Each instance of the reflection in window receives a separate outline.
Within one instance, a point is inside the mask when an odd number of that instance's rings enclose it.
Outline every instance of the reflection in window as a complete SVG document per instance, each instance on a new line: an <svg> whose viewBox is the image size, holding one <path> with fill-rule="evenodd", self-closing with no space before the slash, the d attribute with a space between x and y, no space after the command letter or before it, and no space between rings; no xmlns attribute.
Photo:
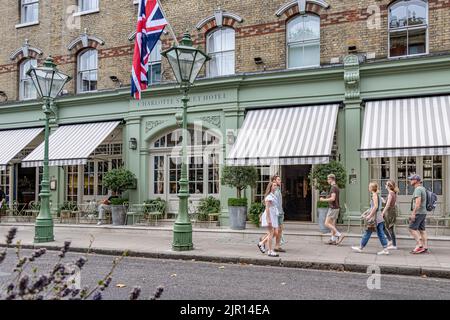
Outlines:
<svg viewBox="0 0 450 320"><path fill-rule="evenodd" d="M377 158L371 159L370 166L370 181L374 181L377 182L381 190L381 195L384 197L388 195L388 192L385 187L386 182L391 178L390 165L390 158Z"/></svg>
<svg viewBox="0 0 450 320"><path fill-rule="evenodd" d="M161 59L161 41L158 41L154 48L153 49L150 55L149 64L149 74L148 72L149 85L161 83Z"/></svg>
<svg viewBox="0 0 450 320"><path fill-rule="evenodd" d="M27 74L31 67L36 67L37 63L36 59L27 59L20 64L20 77L19 92L19 96L20 100L24 100L35 99L37 96L37 92L35 87L31 79Z"/></svg>
<svg viewBox="0 0 450 320"><path fill-rule="evenodd" d="M97 90L98 70L98 54L97 50L93 49L88 49L80 54L78 58L78 92L89 92Z"/></svg>
<svg viewBox="0 0 450 320"><path fill-rule="evenodd" d="M79 10L80 12L96 10L99 8L99 0L79 0Z"/></svg>
<svg viewBox="0 0 450 320"><path fill-rule="evenodd" d="M390 57L413 55L426 53L427 49L427 26L428 5L426 1L420 0L411 0L409 1L399 1L393 4L389 9L389 25Z"/></svg>
<svg viewBox="0 0 450 320"><path fill-rule="evenodd" d="M39 0L21 0L21 23L27 23L38 22L39 18Z"/></svg>
<svg viewBox="0 0 450 320"><path fill-rule="evenodd" d="M94 174L95 166L95 162L93 161L88 161L88 162L84 167L84 195L87 196L94 195L94 180L95 172Z"/></svg>
<svg viewBox="0 0 450 320"><path fill-rule="evenodd" d="M153 172L154 182L154 191L153 189L154 194L163 194L164 192L164 169L165 165L164 161L165 157L163 156L155 156L154 159L154 168Z"/></svg>
<svg viewBox="0 0 450 320"><path fill-rule="evenodd" d="M207 52L211 59L207 65L207 75L210 77L220 76L234 74L235 72L235 30L230 28L219 28L207 35Z"/></svg>
<svg viewBox="0 0 450 320"><path fill-rule="evenodd" d="M320 66L320 18L315 15L301 15L291 20L287 25L287 34L288 68L293 68L315 66Z"/></svg>
<svg viewBox="0 0 450 320"><path fill-rule="evenodd" d="M428 189L433 191L438 195L443 195L443 160L442 156L427 156L423 158L423 186Z"/></svg>
<svg viewBox="0 0 450 320"><path fill-rule="evenodd" d="M262 202L264 199L264 194L267 186L270 181L270 167L268 166L261 166L256 168L258 172L258 175L259 179L257 182L256 186L253 191L253 196L254 202Z"/></svg>
<svg viewBox="0 0 450 320"><path fill-rule="evenodd" d="M78 198L77 196L78 192L78 166L74 165L72 166L67 166L67 180L66 178L67 184L67 195L66 197L67 201L74 202L76 203Z"/></svg>
<svg viewBox="0 0 450 320"><path fill-rule="evenodd" d="M412 195L414 192L414 188L409 184L408 177L412 175L417 173L416 157L398 157L397 160L397 173L398 185L400 190L399 195Z"/></svg>

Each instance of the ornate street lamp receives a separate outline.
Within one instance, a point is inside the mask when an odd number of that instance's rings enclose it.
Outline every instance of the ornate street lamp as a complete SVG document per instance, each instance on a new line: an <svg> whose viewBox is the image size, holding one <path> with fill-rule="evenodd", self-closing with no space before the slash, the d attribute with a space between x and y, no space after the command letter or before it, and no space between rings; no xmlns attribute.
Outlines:
<svg viewBox="0 0 450 320"><path fill-rule="evenodd" d="M38 243L54 241L53 222L50 210L50 205L49 200L50 196L49 167L48 169L49 159L49 125L50 119L55 119L56 115L54 107L54 100L61 91L66 83L71 80L71 77L58 71L53 59L50 55L45 61L42 67L31 67L27 74L32 80L37 92L43 101L43 111L45 115L45 133L44 148L43 171L43 176L41 184L41 191L39 195L41 200L40 211L35 223L35 235L34 242Z"/></svg>
<svg viewBox="0 0 450 320"><path fill-rule="evenodd" d="M190 86L192 86L203 66L211 58L202 51L192 46L193 42L189 33L186 32L179 45L174 46L160 54L168 59L168 61L180 86L183 93L182 103L183 101L182 124L182 155L181 176L179 182L180 187L178 195L179 199L179 213L173 229L173 250L178 251L185 251L193 249L192 236L192 226L188 214L188 208L189 186L187 171L187 105L189 100L188 93Z"/></svg>

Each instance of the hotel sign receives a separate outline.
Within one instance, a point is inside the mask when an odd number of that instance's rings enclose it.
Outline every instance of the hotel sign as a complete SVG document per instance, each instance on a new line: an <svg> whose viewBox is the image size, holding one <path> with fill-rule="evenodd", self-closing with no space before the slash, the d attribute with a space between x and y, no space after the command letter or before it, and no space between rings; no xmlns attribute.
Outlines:
<svg viewBox="0 0 450 320"><path fill-rule="evenodd" d="M132 101L133 105L138 108L156 108L154 109L163 108L180 107L182 102L180 96L175 97L171 96L172 97L163 97L159 98L145 99L138 101ZM231 94L224 92L212 92L214 93L202 94L195 94L189 95L190 100L189 103L190 106L196 106L229 102L231 101Z"/></svg>

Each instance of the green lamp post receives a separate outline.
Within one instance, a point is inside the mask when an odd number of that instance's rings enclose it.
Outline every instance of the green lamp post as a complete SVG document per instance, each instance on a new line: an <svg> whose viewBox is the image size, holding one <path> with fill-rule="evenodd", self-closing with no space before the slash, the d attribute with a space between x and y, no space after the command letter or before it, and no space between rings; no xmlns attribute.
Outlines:
<svg viewBox="0 0 450 320"><path fill-rule="evenodd" d="M31 67L27 74L31 79L39 95L43 101L43 111L45 115L45 133L44 148L43 171L43 176L41 184L41 191L39 195L41 200L40 211L35 223L35 235L34 242L38 243L54 241L53 222L50 210L49 197L50 199L49 180L49 126L50 120L56 118L56 114L54 106L54 100L61 91L66 83L72 78L58 71L53 59L50 55L45 61L42 67Z"/></svg>
<svg viewBox="0 0 450 320"><path fill-rule="evenodd" d="M180 187L178 195L179 199L179 213L173 229L173 250L178 251L185 251L193 249L192 234L192 226L188 214L189 184L187 172L187 105L189 100L188 93L190 86L192 86L203 66L211 58L199 49L193 47L193 42L189 33L187 31L180 43L161 53L168 61L181 88L183 95L182 101L183 105L181 118L182 124L182 155L181 174L179 182Z"/></svg>

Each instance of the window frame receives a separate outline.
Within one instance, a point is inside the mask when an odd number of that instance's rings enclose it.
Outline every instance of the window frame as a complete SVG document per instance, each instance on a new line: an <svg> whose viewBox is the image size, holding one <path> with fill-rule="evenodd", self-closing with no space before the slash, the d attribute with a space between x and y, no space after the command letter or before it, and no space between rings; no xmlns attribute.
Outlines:
<svg viewBox="0 0 450 320"><path fill-rule="evenodd" d="M148 81L149 86L160 84L162 82L162 78L163 68L161 52L162 50L162 44L161 40L158 40L157 44L156 44L151 53L149 59L149 68L147 78L148 76L149 83ZM161 66L160 67L160 76L159 81L153 81L152 74L153 67L157 65ZM152 54L160 55L159 56L160 60L153 60L152 58ZM155 50L159 50L159 54L155 53Z"/></svg>
<svg viewBox="0 0 450 320"><path fill-rule="evenodd" d="M21 101L25 101L32 100L36 99L38 95L33 83L31 79L31 77L27 77L23 78L25 65L30 61L33 67L37 67L37 59L31 58L28 59L22 60L19 65L19 100ZM29 97L25 97L25 82L31 82L35 94L33 96Z"/></svg>
<svg viewBox="0 0 450 320"><path fill-rule="evenodd" d="M77 59L77 93L88 93L97 92L98 90L99 75L98 56L98 50L94 48L88 48L84 50L83 50L78 54ZM94 71L96 71L97 75L96 85L96 89L95 90L91 90L83 91L82 88L82 73L88 72L90 73ZM86 54L91 51L95 51L96 55L96 69L94 69L80 70L81 66L81 60L84 54ZM91 83L91 81L88 82Z"/></svg>
<svg viewBox="0 0 450 320"><path fill-rule="evenodd" d="M316 68L321 67L321 41L322 37L321 32L321 21L320 16L312 13L308 13L304 15L298 15L290 19L286 23L286 31L285 35L286 47L285 46L286 54L286 69L290 70L301 69ZM310 40L297 41L290 43L289 40L289 24L293 21L300 18L307 16L313 16L319 20L319 38L314 40L308 39ZM301 44L303 48L307 45L318 44L319 52L319 60L318 64L296 67L289 67L289 50L291 45L297 45Z"/></svg>
<svg viewBox="0 0 450 320"><path fill-rule="evenodd" d="M388 59L396 59L410 57L414 57L421 56L429 54L429 5L428 1L416 0L421 1L427 6L425 7L426 13L426 23L421 25L407 26L400 27L396 28L391 28L391 8L396 5L402 2L406 5L406 10L408 10L408 1L402 0L397 1L388 6L388 17L387 21L388 25ZM425 52L416 54L409 54L409 35L410 31L414 31L416 30L425 30ZM391 55L391 34L396 33L403 32L401 31L406 31L406 55L402 55L394 56Z"/></svg>
<svg viewBox="0 0 450 320"><path fill-rule="evenodd" d="M25 3L24 4L24 0L21 0L20 3L20 25L30 25L39 23L39 19L40 7L39 9L40 4L40 0L31 0L31 2ZM28 7L35 6L33 5L37 5L37 16L36 20L30 21L28 21L24 20L25 16L25 8Z"/></svg>
<svg viewBox="0 0 450 320"><path fill-rule="evenodd" d="M84 9L82 8L83 0L78 0L78 12L74 13L74 15L83 15L92 13L96 13L99 12L100 8L100 0L96 0L97 5L96 8Z"/></svg>
<svg viewBox="0 0 450 320"><path fill-rule="evenodd" d="M217 77L228 76L236 74L236 31L233 27L223 26L222 27L218 27L210 31L206 35L206 52L211 58L211 60L207 62L206 67L206 77L210 78ZM233 38L234 42L233 45L234 49L230 50L218 51L210 52L208 42L209 44L209 40L213 35L225 30L229 30L233 31ZM233 53L233 69L231 73L219 74L215 75L211 75L211 62L213 61L213 57L220 55L223 57L225 53Z"/></svg>

